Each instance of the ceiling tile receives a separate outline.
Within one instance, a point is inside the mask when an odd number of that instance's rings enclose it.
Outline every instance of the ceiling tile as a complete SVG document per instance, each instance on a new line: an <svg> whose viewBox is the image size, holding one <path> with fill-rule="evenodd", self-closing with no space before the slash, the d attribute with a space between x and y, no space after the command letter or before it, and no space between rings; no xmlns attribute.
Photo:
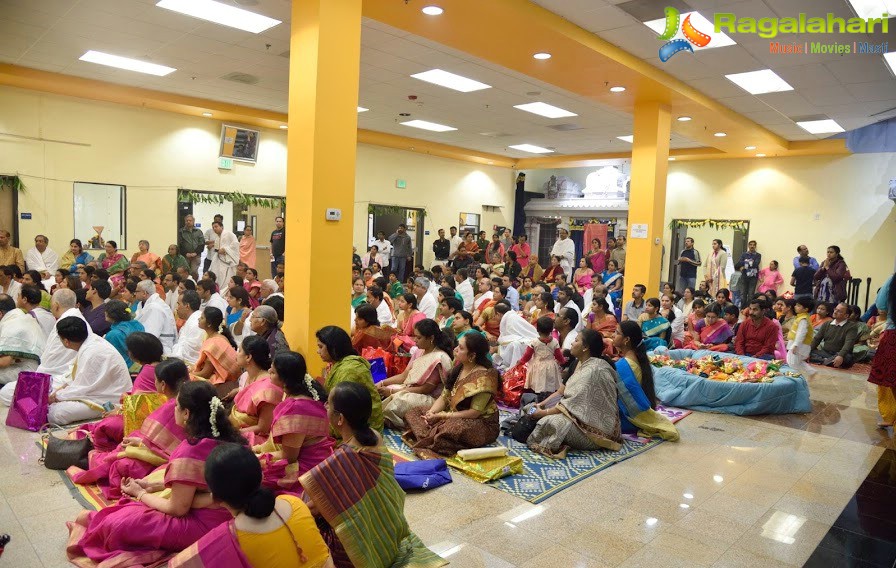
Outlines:
<svg viewBox="0 0 896 568"><path fill-rule="evenodd" d="M893 77L881 55L863 55L855 54L841 60L826 63L825 67L843 84L849 84L876 81L885 81Z"/></svg>
<svg viewBox="0 0 896 568"><path fill-rule="evenodd" d="M864 102L891 100L896 98L896 78L890 78L886 80L852 84L848 84L844 87L853 95L857 101Z"/></svg>

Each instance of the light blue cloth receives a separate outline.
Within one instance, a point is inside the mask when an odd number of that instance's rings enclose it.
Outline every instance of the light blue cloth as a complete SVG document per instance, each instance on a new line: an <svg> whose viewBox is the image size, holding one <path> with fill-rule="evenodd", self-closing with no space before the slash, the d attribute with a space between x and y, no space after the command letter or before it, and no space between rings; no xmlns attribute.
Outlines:
<svg viewBox="0 0 896 568"><path fill-rule="evenodd" d="M127 336L135 332L144 332L145 330L143 325L135 320L113 323L104 337L122 356L129 369L134 365L133 361L129 358L126 343Z"/></svg>
<svg viewBox="0 0 896 568"><path fill-rule="evenodd" d="M894 313L896 311L896 307L892 306L889 306L889 295L893 280L893 276L891 276L880 289L876 298L875 304L879 312L882 311L887 311L887 318L886 329L891 330L896 328Z"/></svg>
<svg viewBox="0 0 896 568"><path fill-rule="evenodd" d="M807 381L802 377L777 376L772 383L743 383L714 381L690 374L683 370L665 366L654 369L655 392L657 396L665 405L702 411L742 415L808 413L812 410ZM708 355L739 358L746 363L759 360L754 358L728 353L721 353L705 350L668 350L668 355L673 359L698 358ZM793 370L785 366L782 371Z"/></svg>

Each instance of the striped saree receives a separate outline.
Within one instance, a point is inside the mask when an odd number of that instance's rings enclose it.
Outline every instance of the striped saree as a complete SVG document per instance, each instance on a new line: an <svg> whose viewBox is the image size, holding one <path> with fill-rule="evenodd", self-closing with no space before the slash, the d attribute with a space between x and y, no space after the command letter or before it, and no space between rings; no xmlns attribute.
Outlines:
<svg viewBox="0 0 896 568"><path fill-rule="evenodd" d="M376 568L397 567L434 568L446 565L446 561L425 547L418 537L411 532L403 512L405 494L394 479L393 461L388 451L381 447L355 448L343 443L329 458L299 478L307 496L330 527L321 531L329 546L337 568Z"/></svg>

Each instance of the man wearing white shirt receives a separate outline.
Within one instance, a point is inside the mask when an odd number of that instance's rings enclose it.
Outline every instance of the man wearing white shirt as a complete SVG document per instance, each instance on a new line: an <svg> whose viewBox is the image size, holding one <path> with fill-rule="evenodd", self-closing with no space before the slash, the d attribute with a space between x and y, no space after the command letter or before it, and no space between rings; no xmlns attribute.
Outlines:
<svg viewBox="0 0 896 568"><path fill-rule="evenodd" d="M418 302L418 310L423 313L429 319L434 319L438 308L438 299L433 297L429 291L430 283L429 279L423 277L419 277L414 282L413 292L417 298Z"/></svg>
<svg viewBox="0 0 896 568"><path fill-rule="evenodd" d="M47 339L45 348L40 357L40 364L35 371L53 376L52 389L58 388L71 378L67 376L70 371L77 354L63 345L59 338L55 325ZM51 304L51 311L57 320L67 317L76 317L86 321L76 305L77 300L74 292L68 289L60 289L53 293ZM0 404L9 406L13 398L16 381L5 384L0 391ZM88 324L88 333L93 334Z"/></svg>
<svg viewBox="0 0 896 568"><path fill-rule="evenodd" d="M158 337L163 346L164 355L170 355L177 335L176 325L173 314L165 302L156 291L154 283L150 280L144 280L139 282L134 296L136 300L144 303L137 312L135 319L143 325L146 332Z"/></svg>
<svg viewBox="0 0 896 568"><path fill-rule="evenodd" d="M49 397L48 422L55 424L64 425L79 421L102 417L105 410L102 405L118 403L122 395L130 390L133 385L125 362L118 351L106 340L90 332L90 327L83 319L75 317L63 317L57 324L57 332L59 339L64 346L76 354L72 369L72 381L53 390Z"/></svg>
<svg viewBox="0 0 896 568"><path fill-rule="evenodd" d="M555 317L554 326L559 335L559 342L562 350L570 349L575 339L578 335L576 328L579 322L578 314L570 308L563 307Z"/></svg>
<svg viewBox="0 0 896 568"><path fill-rule="evenodd" d="M449 229L450 235L449 239L450 243L450 249L449 260L453 261L457 254L458 246L463 242L463 238L458 235L457 227L451 226Z"/></svg>
<svg viewBox="0 0 896 568"><path fill-rule="evenodd" d="M59 267L59 255L54 251L48 247L48 238L43 235L37 235L34 240L35 246L27 251L25 258L26 266L28 270L35 270L39 272L43 281L51 281L56 271Z"/></svg>
<svg viewBox="0 0 896 568"><path fill-rule="evenodd" d="M463 309L468 312L472 312L475 295L472 284L469 278L467 269L461 267L454 275L456 286L456 291L463 297Z"/></svg>
<svg viewBox="0 0 896 568"><path fill-rule="evenodd" d="M172 314L176 312L179 294L178 290L181 278L177 273L167 273L163 279L163 285L165 289L165 301L172 313Z"/></svg>
<svg viewBox="0 0 896 568"><path fill-rule="evenodd" d="M33 371L39 366L41 352L45 349L46 336L35 319L16 307L16 303L8 295L0 295L0 384L5 384L16 380L20 371Z"/></svg>
<svg viewBox="0 0 896 568"><path fill-rule="evenodd" d="M195 291L188 290L179 297L177 308L178 317L186 321L180 330L178 338L172 349L172 356L181 359L189 365L195 364L199 357L202 344L205 338L206 334L199 326L201 299Z"/></svg>
<svg viewBox="0 0 896 568"><path fill-rule="evenodd" d="M0 293L10 296L14 302L17 302L20 295L22 286L19 282L15 280L15 276L16 272L15 267L10 265L0 267Z"/></svg>
<svg viewBox="0 0 896 568"><path fill-rule="evenodd" d="M367 289L367 303L376 308L378 319L380 325L395 326L395 321L392 312L390 311L388 303L384 299L384 291L378 286L374 285Z"/></svg>
<svg viewBox="0 0 896 568"><path fill-rule="evenodd" d="M508 288L508 293L506 298L514 311L520 311L520 298L518 290L512 286L511 276L505 275L502 278L502 285Z"/></svg>
<svg viewBox="0 0 896 568"><path fill-rule="evenodd" d="M393 247L390 241L386 239L386 234L382 231L377 231L377 238L370 242L368 248L371 245L375 245L378 247L377 260L384 274L388 274L388 271Z"/></svg>
<svg viewBox="0 0 896 568"><path fill-rule="evenodd" d="M574 290L568 286L559 290L558 297L555 307L555 312L559 314L560 310L565 309L570 309L575 311L577 316L577 322L574 328L578 333L584 326L583 324L582 309L577 305L573 299Z"/></svg>
<svg viewBox="0 0 896 568"><path fill-rule="evenodd" d="M50 311L40 306L42 299L41 291L36 286L24 286L17 304L18 308L36 320L42 330L45 340L49 337L55 327L56 319Z"/></svg>
<svg viewBox="0 0 896 568"><path fill-rule="evenodd" d="M572 275L572 268L575 263L575 246L573 242L569 237L569 231L564 225L559 228L559 238L553 246L550 255L560 257L560 265L563 269L564 273L568 275Z"/></svg>
<svg viewBox="0 0 896 568"><path fill-rule="evenodd" d="M201 311L208 307L213 307L217 308L226 316L228 304L227 303L220 294L215 291L215 283L208 280L201 280L197 285L196 290L202 301Z"/></svg>

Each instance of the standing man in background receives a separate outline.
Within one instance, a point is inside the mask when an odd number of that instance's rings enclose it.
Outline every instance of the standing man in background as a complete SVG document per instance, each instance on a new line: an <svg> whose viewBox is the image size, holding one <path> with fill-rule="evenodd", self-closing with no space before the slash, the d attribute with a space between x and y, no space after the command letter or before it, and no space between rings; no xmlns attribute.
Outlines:
<svg viewBox="0 0 896 568"><path fill-rule="evenodd" d="M198 278L198 269L203 247L206 240L201 230L195 227L195 220L194 215L190 214L184 217L184 225L178 232L177 242L179 251L187 260L189 264L191 274L194 278Z"/></svg>
<svg viewBox="0 0 896 568"><path fill-rule="evenodd" d="M221 223L223 226L223 215L217 213L213 218L213 224L205 231L204 236L206 248L206 257L203 264L203 273L209 271L213 256L214 256L214 248L217 236L213 229L214 223Z"/></svg>
<svg viewBox="0 0 896 568"><path fill-rule="evenodd" d="M272 231L270 239L271 253L270 259L271 265L271 278L275 277L277 273L277 264L284 262L285 246L285 234L284 221L283 217L279 216L275 218L276 229Z"/></svg>
<svg viewBox="0 0 896 568"><path fill-rule="evenodd" d="M692 291L696 291L697 272L697 268L702 265L700 254L694 247L694 241L692 237L687 237L684 242L685 247L678 260L679 270L679 279L677 289L683 293L685 288L691 288Z"/></svg>
<svg viewBox="0 0 896 568"><path fill-rule="evenodd" d="M458 247L463 241L463 238L458 235L457 227L451 226L449 229L450 233L449 240L451 245L449 257L449 261L453 261L457 255Z"/></svg>
<svg viewBox="0 0 896 568"><path fill-rule="evenodd" d="M748 304L756 290L758 281L758 275L761 265L762 259L761 254L757 252L757 245L756 241L752 240L748 244L748 250L742 254L735 267L740 269L741 275L739 286L740 296L742 304L741 309L745 308Z"/></svg>
<svg viewBox="0 0 896 568"><path fill-rule="evenodd" d="M451 242L445 236L444 229L439 229L438 234L439 238L434 241L432 247L435 257L436 262L443 265L447 264L451 251Z"/></svg>
<svg viewBox="0 0 896 568"><path fill-rule="evenodd" d="M571 280L572 268L575 264L575 246L573 242L569 237L569 229L562 225L558 228L559 238L554 244L551 251L551 256L556 256L560 258L560 265L563 269L564 274L569 275Z"/></svg>
<svg viewBox="0 0 896 568"><path fill-rule="evenodd" d="M398 227L397 231L391 235L388 239L393 248L392 253L392 269L395 273L399 282L403 282L407 275L407 267L408 263L413 261L413 245L410 237L407 233L406 225L402 223Z"/></svg>
<svg viewBox="0 0 896 568"><path fill-rule="evenodd" d="M384 276L388 276L390 268L392 249L392 245L390 241L386 239L385 233L382 231L378 231L376 235L376 239L370 242L368 246L376 245L378 247L377 262L380 264L381 270Z"/></svg>

